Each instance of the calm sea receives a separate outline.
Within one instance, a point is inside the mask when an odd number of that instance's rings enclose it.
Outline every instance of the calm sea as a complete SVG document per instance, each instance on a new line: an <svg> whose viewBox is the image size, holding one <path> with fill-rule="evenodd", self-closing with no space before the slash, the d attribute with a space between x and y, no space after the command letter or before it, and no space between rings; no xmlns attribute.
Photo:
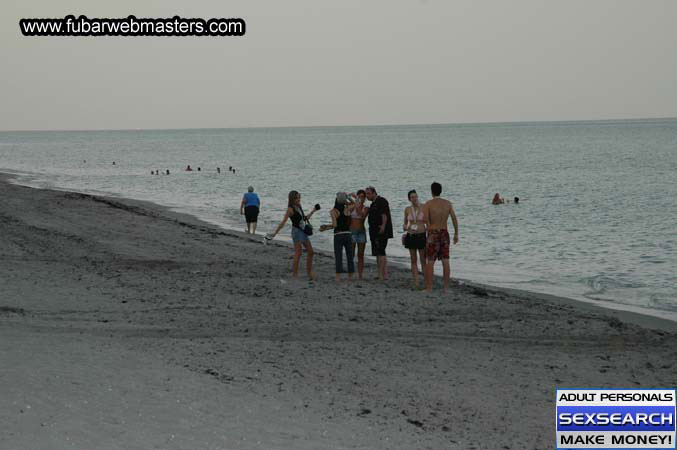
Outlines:
<svg viewBox="0 0 677 450"><path fill-rule="evenodd" d="M435 180L443 184L443 194L454 202L460 222L460 245L453 249L453 276L490 284L582 299L614 307L648 309L654 314L677 320L677 119L629 121L351 127L55 132L0 132L0 170L19 174L23 184L109 194L157 202L225 227L244 229L238 206L247 185L253 185L262 198L263 208L258 230L270 232L282 217L289 189L301 191L306 209L318 201L325 209L312 220L316 225L326 221L337 190L353 191L371 184L390 202L396 229L401 229L407 190L416 189L424 201L430 197L429 184ZM407 256L397 236L388 248L396 260L405 264ZM520 204L493 206L489 202L496 191L507 198L520 197ZM318 234L312 238L316 247L330 249L330 234ZM202 171L183 172L187 164ZM172 175L150 175L156 169ZM236 167L236 174L229 173L228 166ZM280 234L288 240L289 230Z"/></svg>

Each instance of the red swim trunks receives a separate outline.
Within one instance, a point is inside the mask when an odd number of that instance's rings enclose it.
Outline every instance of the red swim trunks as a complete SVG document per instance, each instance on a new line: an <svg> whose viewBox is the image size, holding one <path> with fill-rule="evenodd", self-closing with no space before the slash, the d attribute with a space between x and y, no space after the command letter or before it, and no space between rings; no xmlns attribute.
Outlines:
<svg viewBox="0 0 677 450"><path fill-rule="evenodd" d="M449 234L447 230L432 230L428 232L426 249L427 259L432 261L436 260L449 259L450 239Z"/></svg>

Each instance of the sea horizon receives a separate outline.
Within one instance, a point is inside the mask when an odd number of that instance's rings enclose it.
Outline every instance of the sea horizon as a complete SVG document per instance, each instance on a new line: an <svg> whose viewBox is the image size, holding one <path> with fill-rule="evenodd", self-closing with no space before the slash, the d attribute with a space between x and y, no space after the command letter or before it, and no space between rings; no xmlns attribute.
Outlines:
<svg viewBox="0 0 677 450"><path fill-rule="evenodd" d="M264 125L217 127L183 127L119 128L89 128L80 129L76 128L34 129L0 129L0 133L27 132L103 132L126 131L188 131L211 130L246 130L269 129L306 129L327 128L396 127L419 126L491 126L514 125L569 124L602 123L613 123L622 122L631 123L636 122L673 121L677 120L677 116L673 117L641 117L594 119L527 120L509 121L488 121L448 122L392 123L364 124L341 124L301 125Z"/></svg>

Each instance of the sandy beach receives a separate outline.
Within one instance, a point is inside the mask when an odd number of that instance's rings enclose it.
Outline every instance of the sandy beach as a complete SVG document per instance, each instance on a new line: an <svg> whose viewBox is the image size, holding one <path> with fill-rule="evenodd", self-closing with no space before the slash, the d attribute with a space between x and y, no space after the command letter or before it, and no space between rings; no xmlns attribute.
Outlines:
<svg viewBox="0 0 677 450"><path fill-rule="evenodd" d="M553 449L555 387L671 387L677 380L677 324L661 319L594 307L571 300L466 284L448 293L428 295L410 289L410 273L396 268L389 282L334 283L333 257L321 253L316 258L317 283L289 279L292 251L284 242L265 245L238 232L226 231L150 203L15 186L0 178L0 440L3 449L344 449Z"/></svg>

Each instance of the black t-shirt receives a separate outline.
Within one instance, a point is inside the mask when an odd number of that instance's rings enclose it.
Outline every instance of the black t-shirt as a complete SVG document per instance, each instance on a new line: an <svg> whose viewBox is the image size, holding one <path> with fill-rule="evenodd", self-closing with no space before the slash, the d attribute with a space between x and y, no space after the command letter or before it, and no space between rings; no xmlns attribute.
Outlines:
<svg viewBox="0 0 677 450"><path fill-rule="evenodd" d="M388 222L385 228L384 234L382 236L389 239L393 237L393 231L391 215L388 201L384 197L379 196L371 203L368 215L368 220L370 235L377 236L382 220L383 213L387 216Z"/></svg>

